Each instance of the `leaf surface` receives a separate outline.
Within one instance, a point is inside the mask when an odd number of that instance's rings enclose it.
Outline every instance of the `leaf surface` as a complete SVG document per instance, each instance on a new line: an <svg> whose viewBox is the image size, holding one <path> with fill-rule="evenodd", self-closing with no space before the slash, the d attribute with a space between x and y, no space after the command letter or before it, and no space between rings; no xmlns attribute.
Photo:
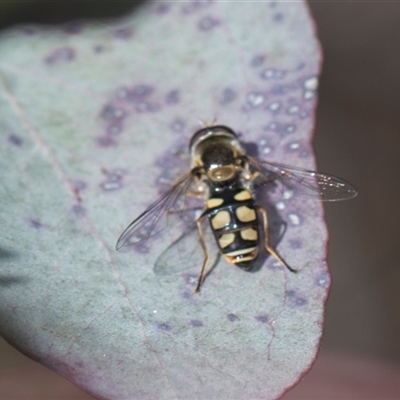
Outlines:
<svg viewBox="0 0 400 400"><path fill-rule="evenodd" d="M195 234L186 237L193 255L189 261L181 247L170 247L176 238L171 230L141 252L121 253L114 251L116 240L125 227L190 167L187 146L193 132L199 128L198 118L210 123L213 118L237 131L250 150L262 158L304 168L315 169L311 143L319 68L321 57L310 16L304 3L193 2L146 3L125 19L106 24L80 23L73 29L32 26L8 30L0 36L0 164L1 168L0 307L0 333L13 345L100 399L158 398L247 398L277 399L310 368L319 346L329 279L325 258L327 236L321 203L302 198L283 198L281 193L272 193L261 201L269 212L271 241L287 262L301 272L292 274L273 259L267 257L254 273L245 272L220 260L205 281L200 297L193 294L202 261L197 256ZM160 274L162 255L188 265Z"/></svg>

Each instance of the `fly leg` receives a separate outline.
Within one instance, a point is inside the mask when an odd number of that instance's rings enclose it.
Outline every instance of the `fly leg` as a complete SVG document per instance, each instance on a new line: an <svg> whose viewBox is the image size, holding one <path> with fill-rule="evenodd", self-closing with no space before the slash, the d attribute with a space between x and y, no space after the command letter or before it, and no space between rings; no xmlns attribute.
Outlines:
<svg viewBox="0 0 400 400"><path fill-rule="evenodd" d="M269 243L268 226L268 222L267 213L265 209L259 206L257 208L258 210L261 214L263 219L263 223L264 237L265 242L264 244L267 251L279 261L288 269L292 272L297 273L298 271L290 267L277 252L275 249L273 249Z"/></svg>
<svg viewBox="0 0 400 400"><path fill-rule="evenodd" d="M210 256L204 238L203 231L201 226L201 222L204 216L205 215L201 215L196 221L199 237L200 242L205 256L203 263L203 264L197 286L194 293L196 294L200 294L200 289L206 274L206 268L209 262Z"/></svg>

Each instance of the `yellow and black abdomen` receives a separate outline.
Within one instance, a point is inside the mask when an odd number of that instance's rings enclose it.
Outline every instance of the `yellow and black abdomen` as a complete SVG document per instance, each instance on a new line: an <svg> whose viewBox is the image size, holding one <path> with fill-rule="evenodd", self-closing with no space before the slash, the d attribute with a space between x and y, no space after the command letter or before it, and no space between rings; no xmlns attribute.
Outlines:
<svg viewBox="0 0 400 400"><path fill-rule="evenodd" d="M259 223L254 200L251 194L247 189L239 188L228 188L222 191L213 192L207 202L207 208L206 213L210 221L211 228L221 252L229 263L233 263L246 270L251 268L253 263L257 257L259 248Z"/></svg>

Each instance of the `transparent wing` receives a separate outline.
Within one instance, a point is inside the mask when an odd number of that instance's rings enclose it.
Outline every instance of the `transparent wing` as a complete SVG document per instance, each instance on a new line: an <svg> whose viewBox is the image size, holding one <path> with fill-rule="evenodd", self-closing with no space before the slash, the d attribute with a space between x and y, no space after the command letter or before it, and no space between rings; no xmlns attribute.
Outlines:
<svg viewBox="0 0 400 400"><path fill-rule="evenodd" d="M135 246L140 248L145 245L148 239L159 234L171 225L172 221L176 221L177 216L180 220L184 219L187 214L186 199L186 194L188 190L193 183L194 175L190 172L184 176L163 195L156 201L152 204L125 229L117 241L116 248L118 250L125 246Z"/></svg>
<svg viewBox="0 0 400 400"><path fill-rule="evenodd" d="M201 268L205 257L204 252L199 241L199 237L196 225L188 232L183 234L167 248L160 255L156 261L154 267L155 274L159 276L164 276L176 274L193 269L193 273L200 274ZM214 267L218 260L219 252L210 228L204 222L203 227L203 234L210 256L208 270ZM197 284L197 279L195 281Z"/></svg>
<svg viewBox="0 0 400 400"><path fill-rule="evenodd" d="M323 201L335 201L351 199L357 195L357 191L351 184L344 180L333 175L307 170L282 164L269 162L250 157L248 157L248 161L251 167L260 174L259 180L261 185L271 182L276 182L282 184L284 190L292 191L294 195L313 197Z"/></svg>

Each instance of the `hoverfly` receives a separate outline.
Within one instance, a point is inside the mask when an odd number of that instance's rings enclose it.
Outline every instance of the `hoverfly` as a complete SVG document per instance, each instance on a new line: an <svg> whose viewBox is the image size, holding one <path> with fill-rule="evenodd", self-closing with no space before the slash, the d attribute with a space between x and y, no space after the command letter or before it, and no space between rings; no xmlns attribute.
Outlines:
<svg viewBox="0 0 400 400"><path fill-rule="evenodd" d="M162 230L170 213L177 213L182 219L185 211L187 197L192 196L203 199L205 209L196 220L196 224L201 247L204 253L204 258L195 293L199 293L205 276L210 257L205 240L201 223L205 219L209 220L211 230L221 253L227 261L245 270L250 270L258 256L260 248L260 236L264 237L263 245L270 254L292 272L298 272L289 266L270 244L268 234L268 216L266 210L255 202L255 189L277 180L296 195L312 196L323 201L330 201L350 199L357 195L356 189L346 181L331 175L270 162L251 157L247 154L236 133L229 127L218 125L203 128L194 133L189 145L191 160L191 170L177 181L168 191L153 203L126 228L119 238L116 246L117 250L124 246L136 245L142 243Z"/></svg>

